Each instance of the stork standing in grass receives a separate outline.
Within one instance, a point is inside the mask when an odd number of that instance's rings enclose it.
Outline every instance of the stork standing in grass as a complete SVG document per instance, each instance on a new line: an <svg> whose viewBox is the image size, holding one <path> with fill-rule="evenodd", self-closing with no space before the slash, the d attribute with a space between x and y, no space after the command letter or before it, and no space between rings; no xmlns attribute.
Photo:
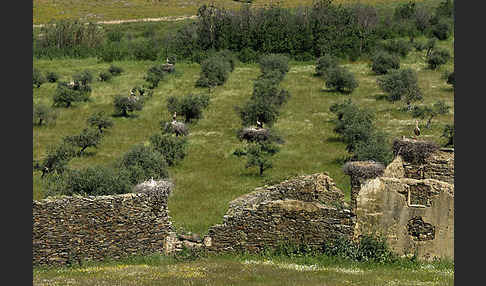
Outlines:
<svg viewBox="0 0 486 286"><path fill-rule="evenodd" d="M418 120L416 120L416 125L414 129L414 132L416 136L417 139L418 137L418 135L419 137L421 132L419 127L418 124Z"/></svg>

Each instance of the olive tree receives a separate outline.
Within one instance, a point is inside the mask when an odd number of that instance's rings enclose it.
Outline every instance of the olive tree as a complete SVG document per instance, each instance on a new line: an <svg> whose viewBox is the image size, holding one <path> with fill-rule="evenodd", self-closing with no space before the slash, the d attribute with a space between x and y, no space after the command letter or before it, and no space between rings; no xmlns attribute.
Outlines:
<svg viewBox="0 0 486 286"><path fill-rule="evenodd" d="M422 92L418 85L418 79L415 71L409 68L407 69L394 70L387 74L377 79L378 86L386 93L388 94L388 100L392 102L403 100L406 102L408 110L411 111L412 107L412 102L420 101L423 99Z"/></svg>
<svg viewBox="0 0 486 286"><path fill-rule="evenodd" d="M113 126L113 121L106 115L104 111L100 111L91 114L87 121L88 124L93 127L98 128L99 132L103 134L103 130L109 128Z"/></svg>

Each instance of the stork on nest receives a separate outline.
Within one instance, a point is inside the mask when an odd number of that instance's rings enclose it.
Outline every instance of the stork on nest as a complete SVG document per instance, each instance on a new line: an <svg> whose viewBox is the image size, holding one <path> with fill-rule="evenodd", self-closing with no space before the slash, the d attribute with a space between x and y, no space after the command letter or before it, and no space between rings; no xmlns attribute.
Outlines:
<svg viewBox="0 0 486 286"><path fill-rule="evenodd" d="M416 138L417 140L418 136L420 136L421 132L419 127L418 124L418 120L416 120L416 125L414 129L414 133L416 136L415 140Z"/></svg>
<svg viewBox="0 0 486 286"><path fill-rule="evenodd" d="M172 120L175 121L176 121L177 116L177 112L176 111L173 113Z"/></svg>
<svg viewBox="0 0 486 286"><path fill-rule="evenodd" d="M256 120L257 128L263 128L263 123L258 120Z"/></svg>

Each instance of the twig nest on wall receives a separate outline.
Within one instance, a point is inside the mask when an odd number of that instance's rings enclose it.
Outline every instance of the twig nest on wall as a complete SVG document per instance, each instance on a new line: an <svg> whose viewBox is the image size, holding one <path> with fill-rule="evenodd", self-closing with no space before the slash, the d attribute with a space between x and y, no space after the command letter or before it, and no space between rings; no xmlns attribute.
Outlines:
<svg viewBox="0 0 486 286"><path fill-rule="evenodd" d="M364 178L368 179L369 178L374 178L382 175L386 167L382 163L373 161L351 161L353 162L348 162L344 164L343 168L343 172L347 175L355 177Z"/></svg>
<svg viewBox="0 0 486 286"><path fill-rule="evenodd" d="M395 156L400 155L406 162L413 163L424 163L426 158L432 153L438 150L439 146L434 142L425 141L413 139L403 138L405 139L395 139L393 142L393 152Z"/></svg>
<svg viewBox="0 0 486 286"><path fill-rule="evenodd" d="M132 193L141 193L153 195L159 197L168 197L168 196L171 192L173 188L173 183L167 180L155 180L151 179L149 180L141 183L133 187Z"/></svg>

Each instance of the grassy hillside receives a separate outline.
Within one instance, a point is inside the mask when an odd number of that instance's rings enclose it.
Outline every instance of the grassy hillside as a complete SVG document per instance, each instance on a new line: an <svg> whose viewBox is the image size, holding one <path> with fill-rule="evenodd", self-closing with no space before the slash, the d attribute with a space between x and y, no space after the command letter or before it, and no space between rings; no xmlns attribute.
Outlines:
<svg viewBox="0 0 486 286"><path fill-rule="evenodd" d="M376 83L377 76L372 73L367 62L341 63L355 74L360 85L350 96L326 90L323 79L313 76L315 67L313 62L290 62L291 70L280 85L291 92L291 99L282 109L282 113L275 126L281 133L286 142L273 160L274 166L261 177L257 175L257 170L244 169L245 162L231 154L239 143L235 134L241 124L234 107L243 103L251 94L253 86L252 82L260 73L257 64L238 64L228 80L223 86L217 87L211 95L211 102L202 120L190 127L188 154L180 164L169 169L170 175L175 183L175 189L169 200L169 209L176 226L181 226L190 231L205 233L210 226L221 221L229 201L262 185L275 183L292 176L326 171L346 193L349 200L349 178L343 174L341 159L346 155L345 146L333 131L334 124L330 122L334 115L328 111L330 106L349 97L360 106L373 110L376 116L376 124L392 137L411 136L415 120L410 113L402 112L403 103L393 103L379 99L382 94ZM159 121L170 119L166 106L166 98L172 95L179 96L193 92L198 93L207 91L193 86L199 76L199 64L178 63L176 74L168 76L155 90L154 96L134 118L114 118L114 127L109 130L97 149L88 149L88 156L73 159L68 166L75 168L111 163L137 143L147 143L150 136L159 130ZM153 62L124 61L113 63L125 69L124 73L108 82L95 81L92 85L91 101L77 104L71 108L57 108L59 115L55 125L33 127L33 159L42 159L49 145L59 143L64 136L78 134L86 125L86 120L91 113L103 110L109 114L113 113L113 97L118 94L128 94L131 88L144 82L142 77ZM453 60L438 70L433 71L426 68L423 52L412 52L401 64L402 68L410 67L418 72L419 84L424 94L424 100L421 104L431 104L440 99L452 107L449 114L438 116L432 123L431 129L422 128L422 138L444 143L445 139L440 137L444 125L452 123L454 115L454 94L452 88L441 78L443 70L452 70ZM34 67L44 71L55 71L61 75L61 80L70 80L73 73L86 69L90 70L96 75L110 66L106 63L100 63L94 58L82 60L34 60ZM33 101L52 104L52 96L56 87L56 83L45 83L39 88L33 88ZM33 199L41 199L46 195L40 176L40 172L34 172ZM438 44L449 49L453 55L453 39Z"/></svg>
<svg viewBox="0 0 486 286"><path fill-rule="evenodd" d="M196 15L198 9L201 5L213 3L218 6L222 6L228 8L237 8L241 6L241 2L230 0L163 0L114 0L110 1L88 0L79 1L69 0L33 0L33 24L45 24L52 20L67 19L82 19L88 21L100 21L130 19L155 18L159 17L192 15ZM283 0L279 1L265 0L253 0L252 7L263 7L264 5L280 3L284 7L289 7L307 6L312 4L313 0ZM363 1L351 0L335 0L334 3L354 3L358 2L379 5L385 4L388 6L394 2L405 2L402 0L367 0ZM437 3L439 0L429 0L425 2ZM425 0L419 0L415 2L422 2Z"/></svg>

